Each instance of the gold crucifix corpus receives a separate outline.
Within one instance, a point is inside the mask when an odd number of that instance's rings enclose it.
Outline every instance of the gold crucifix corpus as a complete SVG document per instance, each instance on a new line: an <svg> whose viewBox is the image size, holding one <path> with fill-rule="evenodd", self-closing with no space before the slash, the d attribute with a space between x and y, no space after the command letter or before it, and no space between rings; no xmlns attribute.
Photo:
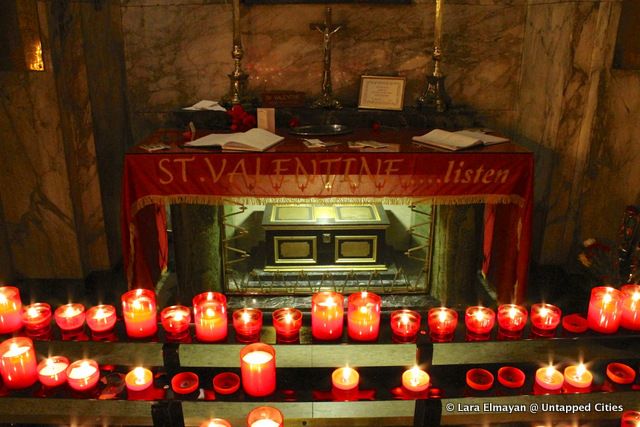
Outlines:
<svg viewBox="0 0 640 427"><path fill-rule="evenodd" d="M325 18L323 23L314 23L310 24L310 29L320 31L323 35L323 46L324 50L322 92L321 96L312 103L312 108L334 108L338 109L342 108L341 102L332 96L331 67L331 39L333 35L343 28L343 25L338 25L334 27L332 24L332 16L331 7L327 7L325 11Z"/></svg>

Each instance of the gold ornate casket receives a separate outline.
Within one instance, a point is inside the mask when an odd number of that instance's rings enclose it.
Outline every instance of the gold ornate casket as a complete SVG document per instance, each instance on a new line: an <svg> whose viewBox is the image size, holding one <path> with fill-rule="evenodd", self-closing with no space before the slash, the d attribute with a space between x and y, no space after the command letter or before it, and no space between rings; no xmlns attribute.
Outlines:
<svg viewBox="0 0 640 427"><path fill-rule="evenodd" d="M268 204L265 208L262 224L266 235L266 260L265 271L370 270L383 270L387 268L385 264L385 233L390 224L388 218L381 204L342 204L331 206L318 206L303 204L292 205Z"/></svg>

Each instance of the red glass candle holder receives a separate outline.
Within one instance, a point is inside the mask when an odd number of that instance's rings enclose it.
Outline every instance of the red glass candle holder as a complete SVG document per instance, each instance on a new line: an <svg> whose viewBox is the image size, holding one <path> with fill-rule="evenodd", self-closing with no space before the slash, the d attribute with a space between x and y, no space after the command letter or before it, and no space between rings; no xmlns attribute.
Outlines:
<svg viewBox="0 0 640 427"><path fill-rule="evenodd" d="M10 389L19 389L26 388L32 385L37 381L36 356L34 349L32 340L26 337L16 337L5 340L0 345L0 372L5 386Z"/></svg>
<svg viewBox="0 0 640 427"><path fill-rule="evenodd" d="M417 367L415 367L405 371L402 376L402 384L404 388L412 392L417 393L422 392L429 388L430 382L430 378L429 374Z"/></svg>
<svg viewBox="0 0 640 427"><path fill-rule="evenodd" d="M174 305L164 308L161 312L160 316L162 325L168 337L174 339L178 339L188 334L189 326L191 319L191 311L188 307L180 305Z"/></svg>
<svg viewBox="0 0 640 427"><path fill-rule="evenodd" d="M467 330L467 335L470 340L488 340L491 332L495 323L495 312L489 308L480 306L468 307L465 313L465 323Z"/></svg>
<svg viewBox="0 0 640 427"><path fill-rule="evenodd" d="M626 411L622 414L620 427L636 427L640 426L640 411Z"/></svg>
<svg viewBox="0 0 640 427"><path fill-rule="evenodd" d="M300 310L293 308L281 308L272 312L273 325L275 329L277 341L280 343L286 343L297 342L299 339L299 332L301 328L303 316Z"/></svg>
<svg viewBox="0 0 640 427"><path fill-rule="evenodd" d="M620 325L622 311L621 310L623 295L619 290L611 287L596 287L592 289L587 319L589 327L592 330L600 333L609 334L617 332Z"/></svg>
<svg viewBox="0 0 640 427"><path fill-rule="evenodd" d="M284 427L284 418L282 414L278 409L272 407L262 406L253 409L247 416L247 427Z"/></svg>
<svg viewBox="0 0 640 427"><path fill-rule="evenodd" d="M514 389L523 387L525 382L526 377L524 373L521 369L514 367L508 366L499 368L497 375L498 382L505 387Z"/></svg>
<svg viewBox="0 0 640 427"><path fill-rule="evenodd" d="M88 359L83 359L74 362L68 366L66 374L67 374L67 384L73 389L77 391L87 391L96 386L100 378L100 372L98 363L96 361Z"/></svg>
<svg viewBox="0 0 640 427"><path fill-rule="evenodd" d="M22 307L22 322L25 328L25 330L33 333L37 333L51 327L51 323L52 313L50 305L46 303L35 303Z"/></svg>
<svg viewBox="0 0 640 427"><path fill-rule="evenodd" d="M240 356L242 385L244 390L248 395L256 397L268 396L276 391L276 356L275 349L271 346L261 343L255 343L245 346L240 352Z"/></svg>
<svg viewBox="0 0 640 427"><path fill-rule="evenodd" d="M126 374L125 378L125 383L127 390L136 392L137 391L142 391L148 389L152 385L153 381L153 376L152 372L148 369L141 367L137 367Z"/></svg>
<svg viewBox="0 0 640 427"><path fill-rule="evenodd" d="M564 373L564 379L567 384L573 387L578 389L582 389L590 387L592 383L593 379L592 375L583 364L578 365L572 365L565 368Z"/></svg>
<svg viewBox="0 0 640 427"><path fill-rule="evenodd" d="M528 315L527 311L524 307L514 304L503 304L498 307L497 318L499 329L502 335L511 338L516 338L521 336L527 320Z"/></svg>
<svg viewBox="0 0 640 427"><path fill-rule="evenodd" d="M83 327L85 320L85 308L82 304L76 303L70 303L61 306L56 309L54 313L55 322L62 331L74 331Z"/></svg>
<svg viewBox="0 0 640 427"><path fill-rule="evenodd" d="M404 310L397 310L392 312L390 318L390 323L394 342L415 342L420 327L421 317L417 311L402 309Z"/></svg>
<svg viewBox="0 0 640 427"><path fill-rule="evenodd" d="M111 305L100 304L89 309L86 313L86 322L90 330L95 333L103 333L111 331L114 327L117 319L116 314L116 308Z"/></svg>
<svg viewBox="0 0 640 427"><path fill-rule="evenodd" d="M67 376L66 372L69 365L69 360L63 356L53 356L43 360L37 365L38 379L45 387L56 387L65 384L67 381Z"/></svg>
<svg viewBox="0 0 640 427"><path fill-rule="evenodd" d="M178 394L185 395L193 393L198 390L199 384L199 378L196 373L190 372L182 372L173 376L171 382L171 386L173 391Z"/></svg>
<svg viewBox="0 0 640 427"><path fill-rule="evenodd" d="M631 367L622 363L614 362L608 364L606 368L606 374L609 379L613 382L617 384L626 385L631 384L635 381L636 375L635 370Z"/></svg>
<svg viewBox="0 0 640 427"><path fill-rule="evenodd" d="M494 376L488 371L484 369L480 368L474 368L467 371L466 376L466 382L469 387L475 390L481 391L485 391L490 389L493 385L494 381Z"/></svg>
<svg viewBox="0 0 640 427"><path fill-rule="evenodd" d="M358 388L359 382L359 373L355 369L348 367L342 367L334 370L332 374L332 386L340 390L346 391L351 390Z"/></svg>
<svg viewBox="0 0 640 427"><path fill-rule="evenodd" d="M232 427L232 426L229 421L219 418L212 418L201 423L199 427Z"/></svg>
<svg viewBox="0 0 640 427"><path fill-rule="evenodd" d="M587 320L582 315L578 314L571 314L563 317L562 322L563 329L568 332L573 333L585 333L588 329L588 324Z"/></svg>
<svg viewBox="0 0 640 427"><path fill-rule="evenodd" d="M213 381L213 387L215 392L224 395L229 395L234 393L238 391L240 387L240 377L236 374L232 372L223 372L214 376Z"/></svg>
<svg viewBox="0 0 640 427"><path fill-rule="evenodd" d="M445 342L452 341L457 325L458 319L458 315L456 311L452 309L443 307L429 309L427 320L432 341L437 342Z"/></svg>
<svg viewBox="0 0 640 427"><path fill-rule="evenodd" d="M561 372L557 370L552 366L540 368L536 371L535 379L535 383L544 390L556 391L561 389L564 383L564 376Z"/></svg>
<svg viewBox="0 0 640 427"><path fill-rule="evenodd" d="M343 301L343 297L340 293L328 292L318 292L312 296L312 306L311 310L312 328L312 335L315 340L336 340L342 338L343 328L343 318L344 314Z"/></svg>
<svg viewBox="0 0 640 427"><path fill-rule="evenodd" d="M347 324L349 338L358 341L374 341L378 338L380 322L380 314L382 301L380 296L371 292L363 291L352 294L348 297L348 326Z"/></svg>
<svg viewBox="0 0 640 427"><path fill-rule="evenodd" d="M4 334L8 334L19 330L22 326L21 310L22 304L18 288L11 286L0 286L0 335Z"/></svg>
<svg viewBox="0 0 640 427"><path fill-rule="evenodd" d="M147 289L136 289L127 292L121 296L123 315L127 336L134 338L147 338L155 335L157 331L156 296L154 291Z"/></svg>
<svg viewBox="0 0 640 427"><path fill-rule="evenodd" d="M554 305L543 303L533 304L531 308L531 313L532 333L535 335L545 337L553 336L560 321L561 317L561 309Z"/></svg>
<svg viewBox="0 0 640 427"><path fill-rule="evenodd" d="M206 342L215 342L225 340L227 336L228 319L227 318L227 303L226 298L223 294L216 292L206 292L195 296L193 300L193 308L196 337L199 341Z"/></svg>
<svg viewBox="0 0 640 427"><path fill-rule="evenodd" d="M263 314L261 310L256 308L242 308L233 312L232 316L233 324L236 334L236 341L243 343L250 343L259 341L262 327Z"/></svg>
<svg viewBox="0 0 640 427"><path fill-rule="evenodd" d="M624 329L635 331L640 331L640 285L629 284L621 287L620 290L623 296L622 306L621 325Z"/></svg>

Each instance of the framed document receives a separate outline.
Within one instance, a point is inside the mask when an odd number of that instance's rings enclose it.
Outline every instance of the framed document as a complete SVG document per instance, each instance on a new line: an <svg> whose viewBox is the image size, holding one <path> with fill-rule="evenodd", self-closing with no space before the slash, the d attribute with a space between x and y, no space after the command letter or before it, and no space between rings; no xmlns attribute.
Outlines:
<svg viewBox="0 0 640 427"><path fill-rule="evenodd" d="M374 76L361 76L361 82L358 108L369 109L392 110L402 110L405 90L406 78L402 77Z"/></svg>

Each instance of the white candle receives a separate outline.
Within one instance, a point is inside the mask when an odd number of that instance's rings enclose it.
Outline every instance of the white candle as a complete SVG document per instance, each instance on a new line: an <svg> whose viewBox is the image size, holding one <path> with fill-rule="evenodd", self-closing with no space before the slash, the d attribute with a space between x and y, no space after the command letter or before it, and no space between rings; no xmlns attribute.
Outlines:
<svg viewBox="0 0 640 427"><path fill-rule="evenodd" d="M269 353L264 351L258 351L254 351L247 354L243 357L243 361L249 364L264 364L272 360L273 356Z"/></svg>
<svg viewBox="0 0 640 427"><path fill-rule="evenodd" d="M19 356L29 351L30 347L24 346L20 346L16 345L18 344L12 343L8 351L4 353L3 357L11 358Z"/></svg>
<svg viewBox="0 0 640 427"><path fill-rule="evenodd" d="M261 419L256 421L251 424L251 427L279 427L280 425L281 424L270 419Z"/></svg>
<svg viewBox="0 0 640 427"><path fill-rule="evenodd" d="M45 365L39 372L40 375L47 376L53 376L59 374L68 368L68 364L63 362L55 362L51 359L46 359Z"/></svg>
<svg viewBox="0 0 640 427"><path fill-rule="evenodd" d="M74 368L69 372L68 377L72 379L83 379L87 378L91 376L95 373L97 369L89 363L84 363L79 366Z"/></svg>
<svg viewBox="0 0 640 427"><path fill-rule="evenodd" d="M441 48L442 29L443 13L443 6L444 0L436 0L435 20L434 35L434 45L439 48Z"/></svg>

